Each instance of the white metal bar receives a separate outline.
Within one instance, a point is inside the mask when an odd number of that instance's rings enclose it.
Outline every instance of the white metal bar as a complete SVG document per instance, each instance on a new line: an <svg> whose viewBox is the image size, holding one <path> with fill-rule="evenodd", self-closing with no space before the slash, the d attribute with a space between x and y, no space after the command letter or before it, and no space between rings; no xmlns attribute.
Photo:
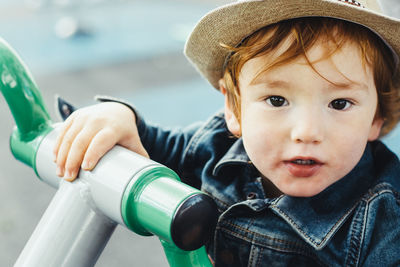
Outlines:
<svg viewBox="0 0 400 267"><path fill-rule="evenodd" d="M161 166L160 164L140 156L133 152L119 146L115 146L101 158L93 171L80 171L79 176L77 180L89 185L90 189L86 201L91 203L92 208L97 209L119 224L125 225L121 213L121 203L126 186L136 174L145 168L152 166ZM53 156L52 152L59 130L57 127L47 135L43 140L37 152L36 159L36 170L41 179L48 184L56 188L62 179L56 175L56 165L53 161Z"/></svg>
<svg viewBox="0 0 400 267"><path fill-rule="evenodd" d="M19 257L15 265L17 267L23 266L30 267L48 267L53 266L67 267L94 266L115 228L117 225L105 216L101 214L94 212L85 200L85 193L87 186L83 183L71 183L63 181L54 197L22 252Z"/></svg>

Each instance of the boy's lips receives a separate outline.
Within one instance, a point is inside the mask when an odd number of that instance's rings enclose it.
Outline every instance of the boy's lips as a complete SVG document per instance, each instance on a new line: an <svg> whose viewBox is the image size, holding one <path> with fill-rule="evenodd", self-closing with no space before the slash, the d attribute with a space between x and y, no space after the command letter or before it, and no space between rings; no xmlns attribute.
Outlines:
<svg viewBox="0 0 400 267"><path fill-rule="evenodd" d="M294 157L294 158L287 160L284 161L284 164L288 170L290 174L296 177L308 177L312 176L317 173L319 169L323 166L323 163L317 159L309 157Z"/></svg>

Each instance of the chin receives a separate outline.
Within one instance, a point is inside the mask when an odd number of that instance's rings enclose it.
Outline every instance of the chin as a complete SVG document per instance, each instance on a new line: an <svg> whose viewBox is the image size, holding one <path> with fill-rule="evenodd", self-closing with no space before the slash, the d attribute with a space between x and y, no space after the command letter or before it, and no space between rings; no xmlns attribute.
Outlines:
<svg viewBox="0 0 400 267"><path fill-rule="evenodd" d="M324 188L320 189L321 188L316 188L312 189L308 188L294 188L293 190L287 189L289 190L281 190L284 194L293 197L312 197L318 194L324 190Z"/></svg>

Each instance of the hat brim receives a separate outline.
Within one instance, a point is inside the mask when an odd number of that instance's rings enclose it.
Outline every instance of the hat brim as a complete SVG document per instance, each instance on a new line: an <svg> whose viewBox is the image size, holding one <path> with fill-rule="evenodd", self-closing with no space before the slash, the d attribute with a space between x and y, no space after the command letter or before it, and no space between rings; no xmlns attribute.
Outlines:
<svg viewBox="0 0 400 267"><path fill-rule="evenodd" d="M187 57L197 69L215 88L219 88L218 81L222 77L225 60L229 53L226 49L222 48L220 44L225 44L231 46L235 46L252 33L265 26L284 20L303 17L330 17L344 20L363 25L371 30L381 37L384 41L392 50L397 60L400 54L400 20L390 17L381 14L362 7L359 7L338 1L326 0L274 0L268 1L256 0L254 1L242 1L226 5L212 11L204 16L199 22L194 29L186 42L184 52ZM396 73L397 80L400 76L399 69Z"/></svg>

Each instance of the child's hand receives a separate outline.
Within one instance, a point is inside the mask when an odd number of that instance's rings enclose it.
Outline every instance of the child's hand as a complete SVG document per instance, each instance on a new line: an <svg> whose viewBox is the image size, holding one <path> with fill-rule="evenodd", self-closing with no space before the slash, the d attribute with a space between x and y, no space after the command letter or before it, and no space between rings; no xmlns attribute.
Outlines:
<svg viewBox="0 0 400 267"><path fill-rule="evenodd" d="M73 181L76 177L80 167L85 170L92 170L102 156L114 146L118 144L144 156L149 157L141 142L139 137L134 113L125 105L113 102L107 102L80 109L71 114L66 121L62 124L60 133L55 143L54 150L55 161L57 165L57 176L64 177L69 181Z"/></svg>

